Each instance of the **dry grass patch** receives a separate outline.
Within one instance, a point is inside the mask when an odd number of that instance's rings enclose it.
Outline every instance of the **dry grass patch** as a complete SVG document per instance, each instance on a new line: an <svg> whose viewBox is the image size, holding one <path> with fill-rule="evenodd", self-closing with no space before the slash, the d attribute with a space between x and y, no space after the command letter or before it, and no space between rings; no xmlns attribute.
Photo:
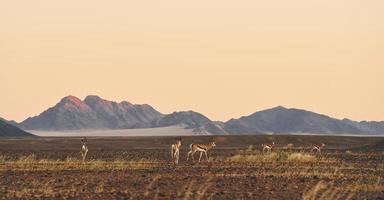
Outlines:
<svg viewBox="0 0 384 200"><path fill-rule="evenodd" d="M273 162L278 161L279 157L280 156L276 153L270 153L265 155L261 154L247 155L242 155L238 154L228 158L227 160L230 162Z"/></svg>
<svg viewBox="0 0 384 200"><path fill-rule="evenodd" d="M288 150L289 151L293 150L294 146L292 143L290 143L283 147L284 150Z"/></svg>
<svg viewBox="0 0 384 200"><path fill-rule="evenodd" d="M293 153L285 152L271 152L273 153L263 154L238 154L230 157L226 159L228 162L333 162L337 161L334 158L322 157L306 153L300 152Z"/></svg>
<svg viewBox="0 0 384 200"><path fill-rule="evenodd" d="M363 192L375 192L373 193L384 191L384 185L380 184L380 179L375 183L364 183L363 181L359 180L352 184L345 184L337 186L332 182L328 183L322 180L318 182L318 183L303 194L302 198L303 200L328 199L355 199L357 194Z"/></svg>
<svg viewBox="0 0 384 200"><path fill-rule="evenodd" d="M36 170L59 170L82 169L88 170L101 169L129 169L136 168L134 169L143 168L148 168L159 162L155 161L142 159L138 160L129 160L117 159L113 161L95 160L88 160L84 163L79 158L68 157L64 160L42 159L37 159L35 154L29 154L31 155L22 156L16 159L11 159L5 156L0 156L0 170L21 170L25 171Z"/></svg>
<svg viewBox="0 0 384 200"><path fill-rule="evenodd" d="M21 164L25 164L32 163L37 161L36 156L35 154L31 154L27 156L21 156L16 162L16 163Z"/></svg>
<svg viewBox="0 0 384 200"><path fill-rule="evenodd" d="M8 159L9 161L9 157L4 155L0 155L0 164L4 164Z"/></svg>
<svg viewBox="0 0 384 200"><path fill-rule="evenodd" d="M293 153L288 156L287 160L293 162L291 161L296 162L310 162L315 161L318 159L313 155L301 153Z"/></svg>

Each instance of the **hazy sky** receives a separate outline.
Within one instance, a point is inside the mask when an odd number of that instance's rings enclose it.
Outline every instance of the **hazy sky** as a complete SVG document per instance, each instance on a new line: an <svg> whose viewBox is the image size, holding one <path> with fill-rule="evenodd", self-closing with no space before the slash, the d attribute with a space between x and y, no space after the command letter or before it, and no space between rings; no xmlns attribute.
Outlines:
<svg viewBox="0 0 384 200"><path fill-rule="evenodd" d="M135 1L119 0L0 0L0 117L19 121L38 114L56 103L63 97L70 94L82 99L88 94L96 94L104 98L118 101L127 100L133 103L147 103L164 113L183 110L194 110L202 113L214 120L227 120L279 105L307 109L339 118L348 118L358 120L384 120L384 0L279 0L257 1L196 0L192 1L146 0Z"/></svg>

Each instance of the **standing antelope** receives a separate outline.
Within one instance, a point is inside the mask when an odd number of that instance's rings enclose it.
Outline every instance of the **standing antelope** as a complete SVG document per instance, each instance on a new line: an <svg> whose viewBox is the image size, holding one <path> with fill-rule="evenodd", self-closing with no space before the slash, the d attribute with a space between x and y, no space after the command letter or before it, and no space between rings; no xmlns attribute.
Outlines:
<svg viewBox="0 0 384 200"><path fill-rule="evenodd" d="M326 144L322 143L319 145L315 144L311 145L311 152L310 150L311 154L313 151L317 151L318 154L321 154L321 150L325 145Z"/></svg>
<svg viewBox="0 0 384 200"><path fill-rule="evenodd" d="M208 155L207 157L207 151L208 151L216 146L215 142L212 142L208 144L193 144L193 142L190 146L190 151L188 152L187 161L189 160L190 154L194 162L194 154L198 151L200 152L199 163L201 160L202 154L205 153L206 158L209 163Z"/></svg>
<svg viewBox="0 0 384 200"><path fill-rule="evenodd" d="M87 140L85 136L81 141L82 141L82 146L80 151L82 156L82 161L84 164L87 155L88 149L87 145L86 144Z"/></svg>
<svg viewBox="0 0 384 200"><path fill-rule="evenodd" d="M268 152L270 152L274 146L275 144L275 142L270 143L272 144L262 144L262 150L264 154L265 150Z"/></svg>
<svg viewBox="0 0 384 200"><path fill-rule="evenodd" d="M180 138L176 140L176 143L171 145L171 153L172 161L176 164L178 164L179 158L179 151L182 144L181 143L182 139Z"/></svg>

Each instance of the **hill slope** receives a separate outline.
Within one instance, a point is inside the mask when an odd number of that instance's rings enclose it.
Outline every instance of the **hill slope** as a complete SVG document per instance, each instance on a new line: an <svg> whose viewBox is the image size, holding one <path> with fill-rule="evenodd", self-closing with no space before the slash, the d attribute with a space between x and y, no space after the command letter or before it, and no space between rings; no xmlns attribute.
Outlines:
<svg viewBox="0 0 384 200"><path fill-rule="evenodd" d="M339 120L327 116L304 110L296 109L290 109L279 106L277 107L257 112L251 115L243 117L239 119L232 119L225 123L224 129L228 132L238 134L263 133L311 133L340 134L344 133L355 134L384 134L384 122L357 122L349 120Z"/></svg>
<svg viewBox="0 0 384 200"><path fill-rule="evenodd" d="M223 125L218 122L214 122L205 116L199 113L192 111L184 111L180 112L176 112L166 115L157 121L154 125L154 127L158 127L175 126L175 125L184 127L187 129L193 129L194 132L200 134L226 134L226 133L222 126Z"/></svg>
<svg viewBox="0 0 384 200"><path fill-rule="evenodd" d="M164 115L147 105L135 105L125 101L120 103L105 100L97 96L87 96L84 101L81 100L73 96L67 96L54 106L37 116L27 119L20 123L20 127L29 130L70 130L93 129L113 129L136 128L151 127L152 122L162 117Z"/></svg>
<svg viewBox="0 0 384 200"><path fill-rule="evenodd" d="M19 137L34 136L34 135L24 131L19 128L8 123L4 119L0 118L0 137Z"/></svg>

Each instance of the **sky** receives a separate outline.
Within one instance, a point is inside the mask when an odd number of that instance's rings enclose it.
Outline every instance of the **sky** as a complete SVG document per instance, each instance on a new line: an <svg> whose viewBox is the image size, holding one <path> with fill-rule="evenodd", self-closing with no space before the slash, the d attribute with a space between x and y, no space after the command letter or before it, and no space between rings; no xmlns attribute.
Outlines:
<svg viewBox="0 0 384 200"><path fill-rule="evenodd" d="M225 121L279 105L310 110L340 119L345 118L356 120L384 120L384 0L275 0L265 1L243 0L238 1L220 0L197 0L191 1L169 0L147 0L137 1L115 0L64 0L0 0L0 117L20 121L38 114L57 103L64 96L73 95L82 99L89 94L95 94L109 100L120 101L126 100L138 104L149 104L162 113L186 110L201 112L211 119Z"/></svg>

